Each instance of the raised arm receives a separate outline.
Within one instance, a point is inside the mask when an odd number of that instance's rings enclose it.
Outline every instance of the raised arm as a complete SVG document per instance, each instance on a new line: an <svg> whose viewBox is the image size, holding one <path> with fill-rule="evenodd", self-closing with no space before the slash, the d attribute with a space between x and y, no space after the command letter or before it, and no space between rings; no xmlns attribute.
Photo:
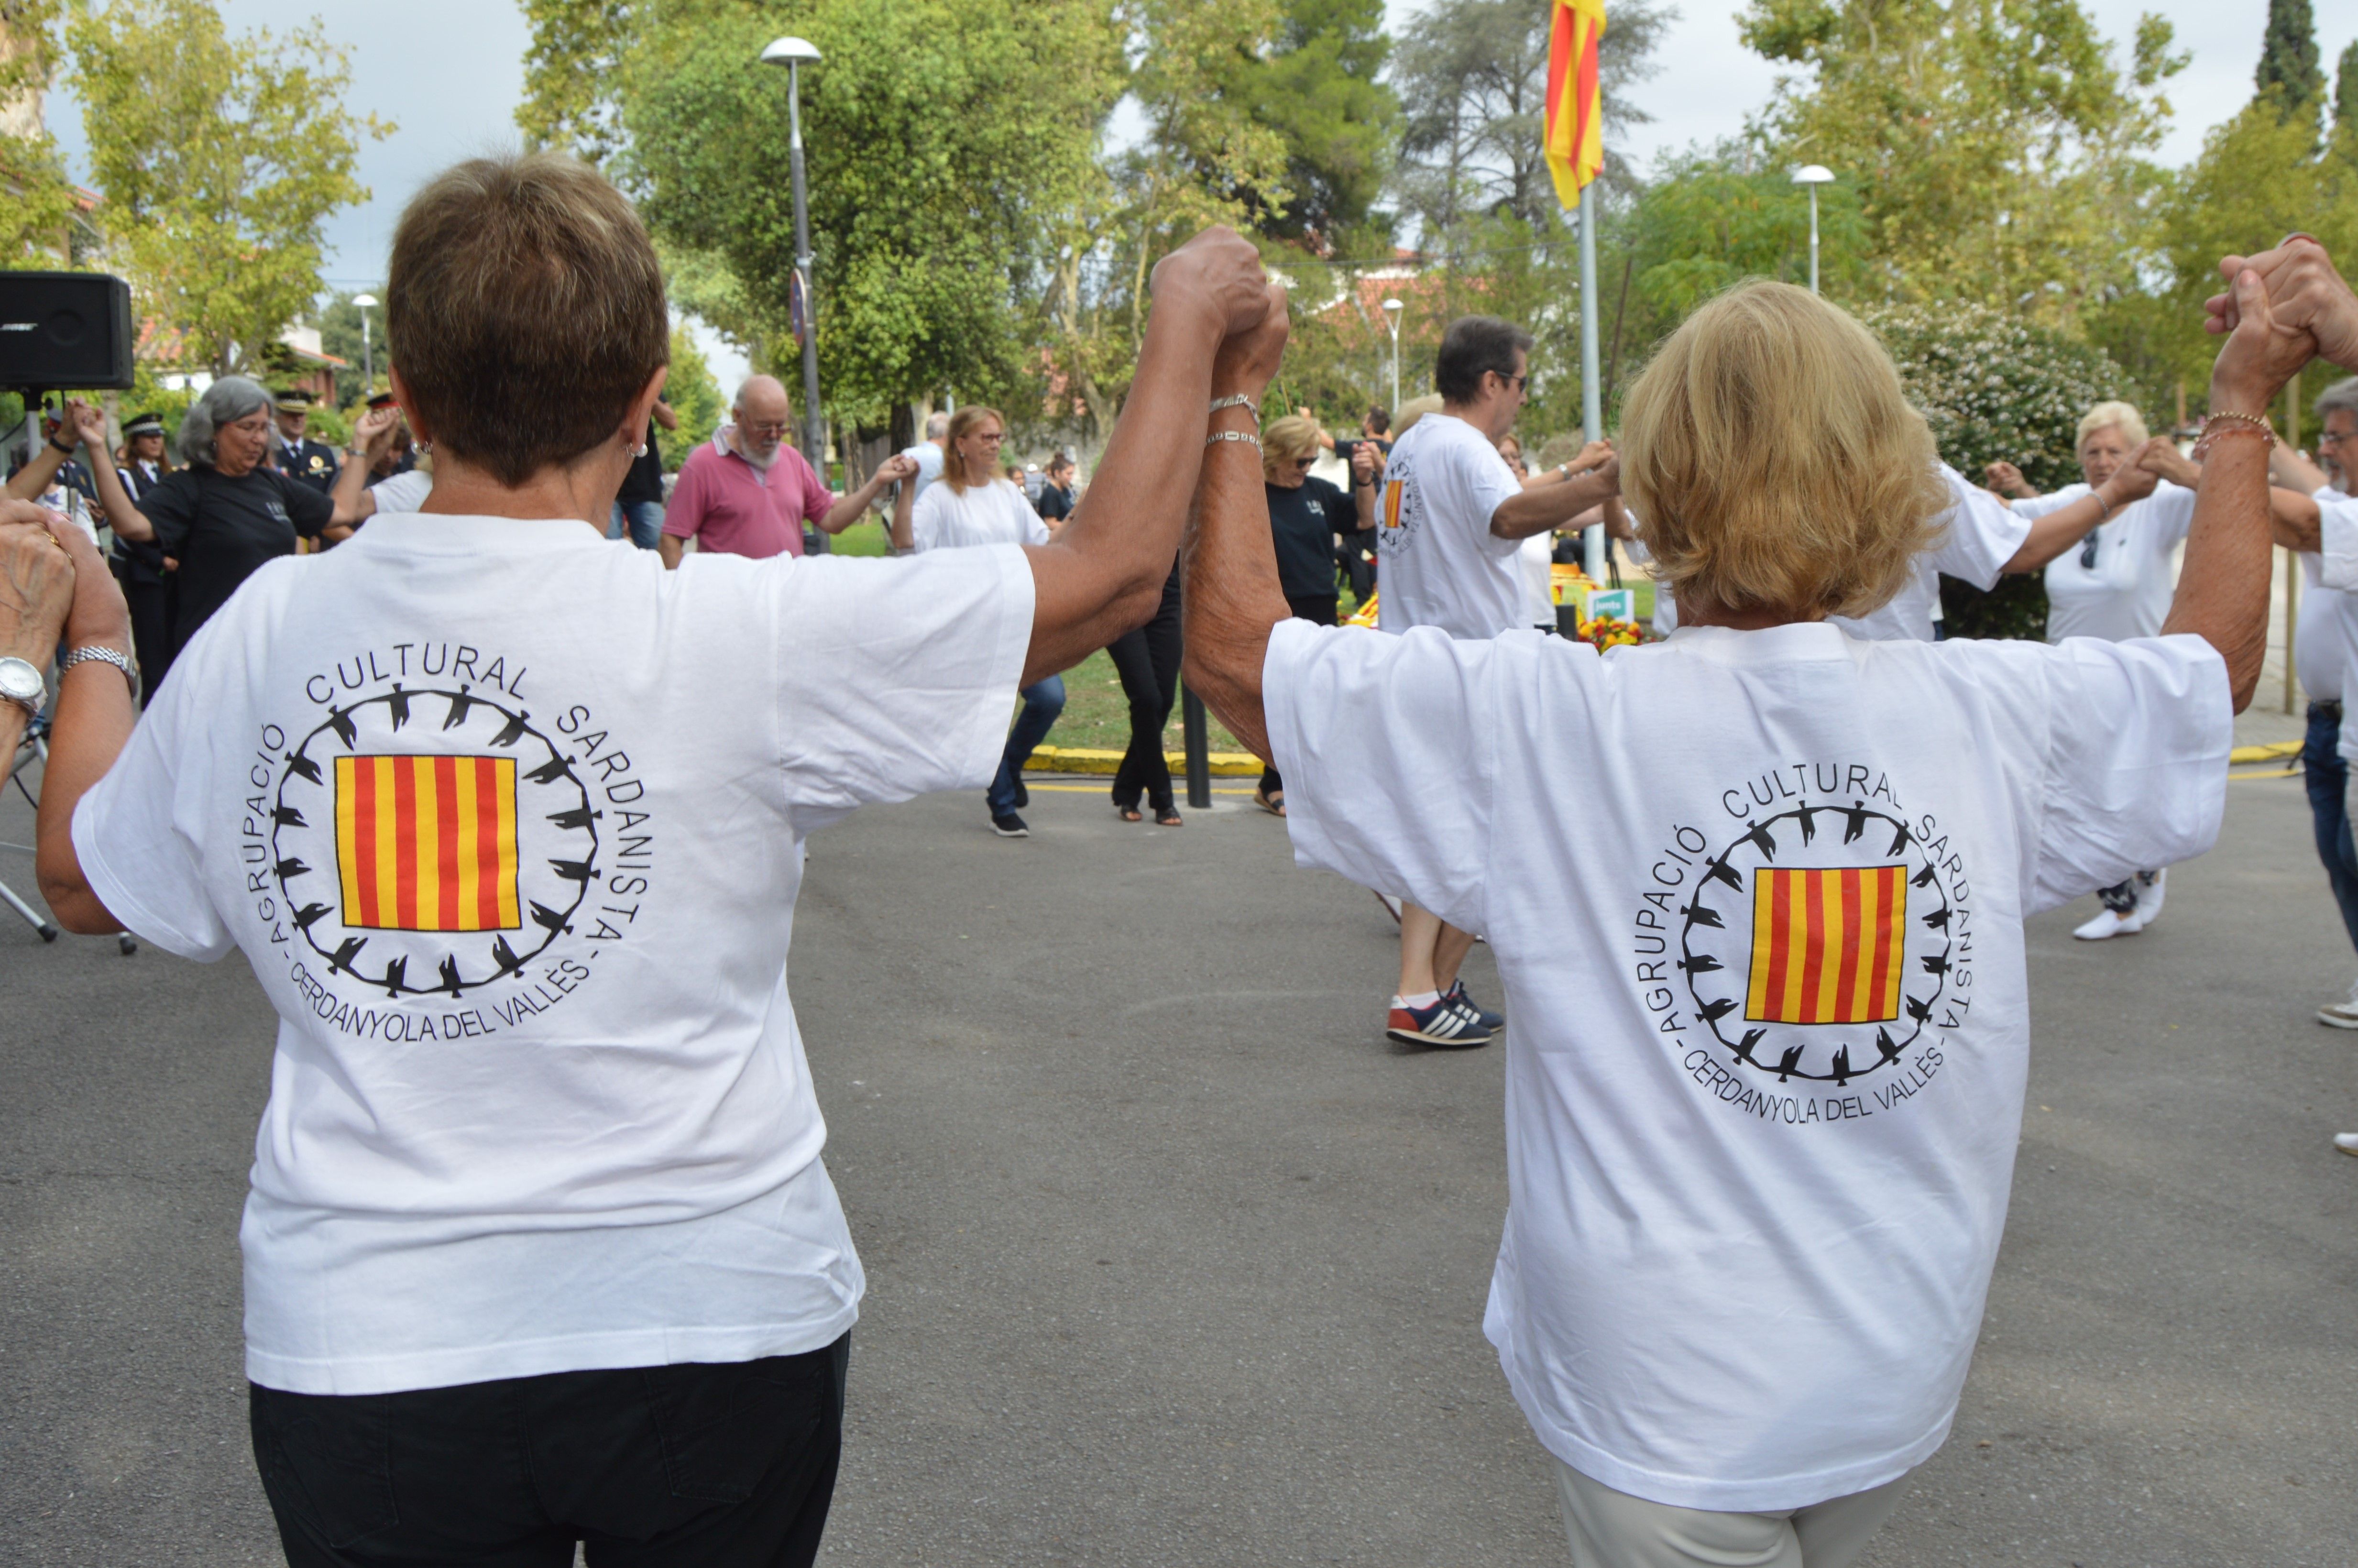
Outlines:
<svg viewBox="0 0 2358 1568"><path fill-rule="evenodd" d="M1027 686L1081 659L1152 615L1177 550L1205 451L1208 401L1240 389L1216 384L1213 362L1228 332L1260 320L1269 307L1269 288L1255 248L1224 226L1205 231L1157 265L1152 282L1153 306L1134 380L1093 481L1065 529L1049 544L1026 546L1036 583L1033 631L1022 680Z"/></svg>
<svg viewBox="0 0 2358 1568"><path fill-rule="evenodd" d="M1376 495L1380 484L1376 460L1377 455L1372 443L1363 441L1354 448L1351 462L1351 483L1357 526L1354 532L1368 532L1376 526Z"/></svg>
<svg viewBox="0 0 2358 1568"><path fill-rule="evenodd" d="M914 460L897 454L882 463L861 487L834 503L817 524L823 532L836 535L866 516L872 503L886 485L914 477L918 469Z"/></svg>
<svg viewBox="0 0 2358 1568"><path fill-rule="evenodd" d="M1573 518L1618 493L1618 457L1607 442L1589 444L1573 461L1527 481L1521 492L1500 503L1491 515L1490 533L1503 539L1520 539L1566 525Z"/></svg>
<svg viewBox="0 0 2358 1568"><path fill-rule="evenodd" d="M2198 634L2212 643L2226 662L2234 710L2245 708L2260 676L2267 630L2271 547L2267 466L2269 442L2264 428L2244 422L2260 418L2286 381L2317 352L2318 341L2306 326L2277 318L2260 273L2244 267L2234 278L2236 320L2214 366L2209 402L2212 427L2180 583L2162 633Z"/></svg>
<svg viewBox="0 0 2358 1568"><path fill-rule="evenodd" d="M129 684L116 666L95 660L78 664L60 678L37 820L36 871L42 895L61 926L83 935L122 930L122 925L91 889L71 840L70 821L77 803L110 769L132 734L138 715ZM50 531L65 546L74 567L74 595L65 625L65 640L71 649L102 644L130 657L133 651L127 607L119 587L86 534L70 525L57 524Z"/></svg>
<svg viewBox="0 0 2358 1568"><path fill-rule="evenodd" d="M903 479L897 487L889 530L892 548L898 553L906 553L914 549L913 516L915 487L910 480Z"/></svg>
<svg viewBox="0 0 2358 1568"><path fill-rule="evenodd" d="M330 497L334 511L330 523L322 532L322 538L332 545L350 537L357 524L376 513L376 500L366 481L374 462L389 449L402 416L399 408L391 406L364 412L357 427L353 444L348 448Z"/></svg>
<svg viewBox="0 0 2358 1568"><path fill-rule="evenodd" d="M132 501L106 449L104 415L94 407L82 407L78 429L100 503L108 524L118 537L133 542L151 542L156 535L151 523Z"/></svg>
<svg viewBox="0 0 2358 1568"><path fill-rule="evenodd" d="M1194 519L1186 551L1183 635L1184 680L1238 740L1260 756L1270 756L1261 676L1271 631L1292 614L1279 580L1259 452L1246 443L1217 442L1207 446L1194 501ZM1273 287L1268 311L1258 326L1228 339L1222 348L1216 380L1256 397L1281 363L1288 327L1282 291Z"/></svg>
<svg viewBox="0 0 2358 1568"><path fill-rule="evenodd" d="M54 435L44 440L39 450L7 481L4 492L6 499L32 501L49 489L59 469L71 457L73 442L81 434L80 415L88 406L76 398L66 403L61 427L69 438L62 446ZM41 416L37 407L27 407L27 418L38 419ZM103 444L103 416L100 416L101 448Z"/></svg>

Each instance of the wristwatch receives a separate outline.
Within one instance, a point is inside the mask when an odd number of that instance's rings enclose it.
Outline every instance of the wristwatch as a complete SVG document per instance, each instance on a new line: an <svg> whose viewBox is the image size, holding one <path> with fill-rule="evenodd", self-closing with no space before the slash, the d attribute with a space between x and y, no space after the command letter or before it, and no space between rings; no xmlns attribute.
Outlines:
<svg viewBox="0 0 2358 1568"><path fill-rule="evenodd" d="M23 658L0 656L0 697L13 701L23 707L28 717L38 711L46 695L46 682L39 669Z"/></svg>
<svg viewBox="0 0 2358 1568"><path fill-rule="evenodd" d="M94 643L74 647L59 661L58 667L60 678L75 665L87 662L100 662L113 665L124 675L135 699L139 692L140 681L136 667L129 656L119 650L103 644Z"/></svg>

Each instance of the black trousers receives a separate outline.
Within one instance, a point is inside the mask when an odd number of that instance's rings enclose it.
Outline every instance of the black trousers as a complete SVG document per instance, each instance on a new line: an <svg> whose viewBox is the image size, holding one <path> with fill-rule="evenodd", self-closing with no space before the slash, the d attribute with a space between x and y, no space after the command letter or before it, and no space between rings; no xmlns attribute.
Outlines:
<svg viewBox="0 0 2358 1568"><path fill-rule="evenodd" d="M1175 569L1165 584L1161 603L1152 620L1118 638L1107 647L1129 704L1130 732L1127 750L1112 784L1111 798L1118 808L1135 809L1143 795L1156 813L1171 810L1175 804L1163 734L1177 696L1183 649L1179 573Z"/></svg>
<svg viewBox="0 0 2358 1568"><path fill-rule="evenodd" d="M1338 596L1334 594L1320 596L1296 596L1289 594L1287 600L1293 618L1303 619L1324 626L1335 626L1337 622ZM1265 759L1264 772L1259 787L1261 794L1266 796L1282 789L1282 781L1273 762Z"/></svg>
<svg viewBox="0 0 2358 1568"><path fill-rule="evenodd" d="M817 1352L744 1362L571 1372L381 1395L308 1396L251 1386L250 1418L256 1460L291 1568L571 1568L577 1540L593 1568L805 1568L816 1557L838 1467L849 1336Z"/></svg>

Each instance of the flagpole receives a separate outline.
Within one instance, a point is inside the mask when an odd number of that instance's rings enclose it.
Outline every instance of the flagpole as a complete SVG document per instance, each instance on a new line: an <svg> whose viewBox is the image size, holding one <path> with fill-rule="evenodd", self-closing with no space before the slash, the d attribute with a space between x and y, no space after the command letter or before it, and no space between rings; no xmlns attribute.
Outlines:
<svg viewBox="0 0 2358 1568"><path fill-rule="evenodd" d="M1598 342L1597 269L1595 234L1599 181L1592 179L1581 191L1578 223L1580 278L1581 359L1585 439L1593 442L1601 438L1603 429ZM1602 524L1592 524L1582 532L1584 570L1592 582L1602 584L1606 579L1606 538Z"/></svg>

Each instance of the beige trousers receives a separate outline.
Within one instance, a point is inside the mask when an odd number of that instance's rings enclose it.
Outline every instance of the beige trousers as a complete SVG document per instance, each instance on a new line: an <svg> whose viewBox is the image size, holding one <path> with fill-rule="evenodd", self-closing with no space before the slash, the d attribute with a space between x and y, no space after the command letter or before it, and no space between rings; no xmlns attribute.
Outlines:
<svg viewBox="0 0 2358 1568"><path fill-rule="evenodd" d="M1656 1503L1614 1490L1557 1461L1552 1460L1575 1568L1847 1568L1898 1505L1906 1478L1797 1509L1763 1512L1714 1512Z"/></svg>

